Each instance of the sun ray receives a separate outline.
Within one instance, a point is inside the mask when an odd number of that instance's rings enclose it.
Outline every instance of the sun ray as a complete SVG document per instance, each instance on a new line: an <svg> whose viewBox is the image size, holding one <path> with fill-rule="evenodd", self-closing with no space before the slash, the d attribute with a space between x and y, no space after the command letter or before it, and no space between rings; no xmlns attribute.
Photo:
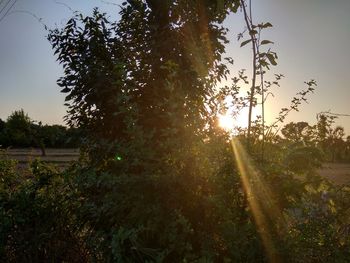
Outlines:
<svg viewBox="0 0 350 263"><path fill-rule="evenodd" d="M269 262L282 262L279 256L275 245L274 238L275 234L279 234L283 232L285 225L284 217L280 209L276 203L276 199L272 191L264 181L262 176L249 157L243 146L237 138L233 138L231 141L232 146L236 163L239 170L242 183L246 196L246 200L254 218L254 220L261 238L268 257Z"/></svg>

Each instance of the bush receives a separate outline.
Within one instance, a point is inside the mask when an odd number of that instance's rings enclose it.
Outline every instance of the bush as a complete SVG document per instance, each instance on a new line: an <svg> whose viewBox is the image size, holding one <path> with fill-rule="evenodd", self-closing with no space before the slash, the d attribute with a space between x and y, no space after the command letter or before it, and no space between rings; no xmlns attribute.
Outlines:
<svg viewBox="0 0 350 263"><path fill-rule="evenodd" d="M16 167L16 163L10 160L0 160L0 167L1 184L0 201L0 258L2 262L86 262L86 252L77 234L76 223L74 223L74 216L70 213L73 203L69 201L62 175L57 172L55 168L45 165L36 159L31 165L31 170L26 174L18 174Z"/></svg>

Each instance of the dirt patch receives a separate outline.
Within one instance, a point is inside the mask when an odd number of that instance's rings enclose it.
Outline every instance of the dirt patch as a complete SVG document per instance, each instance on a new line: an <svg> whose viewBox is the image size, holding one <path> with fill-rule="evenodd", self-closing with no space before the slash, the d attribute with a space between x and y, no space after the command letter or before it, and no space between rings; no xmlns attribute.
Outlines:
<svg viewBox="0 0 350 263"><path fill-rule="evenodd" d="M328 179L338 185L341 185L346 184L350 185L350 164L336 163L324 163L323 168L318 170L318 173L322 176Z"/></svg>
<svg viewBox="0 0 350 263"><path fill-rule="evenodd" d="M18 161L18 167L21 169L25 169L31 161L38 158L44 162L54 164L61 168L67 167L72 161L78 160L79 156L79 149L46 149L46 156L41 156L41 150L36 148L21 148L19 149L8 149L4 151L4 152L0 154L0 158L7 158L14 159Z"/></svg>

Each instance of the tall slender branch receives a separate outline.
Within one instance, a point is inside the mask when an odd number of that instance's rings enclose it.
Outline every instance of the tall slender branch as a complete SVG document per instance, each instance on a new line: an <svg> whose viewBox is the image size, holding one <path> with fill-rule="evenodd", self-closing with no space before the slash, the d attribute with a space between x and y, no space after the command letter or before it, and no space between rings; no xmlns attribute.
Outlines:
<svg viewBox="0 0 350 263"><path fill-rule="evenodd" d="M251 40L252 44L253 56L253 62L252 83L250 91L249 102L248 122L247 139L248 145L248 149L250 149L251 133L252 113L254 105L254 100L256 85L256 73L257 67L256 62L257 52L257 48L255 34L253 33L251 16L248 14L245 0L241 0L241 4L246 24Z"/></svg>
<svg viewBox="0 0 350 263"><path fill-rule="evenodd" d="M261 157L261 161L262 165L264 163L265 145L265 105L266 97L265 99L264 75L263 68L261 63L259 63L260 82L261 96L261 100L262 120L262 140ZM260 52L260 48L259 50L260 45L260 41L261 29L259 29L258 40L257 42L256 40L256 47L257 53L259 56Z"/></svg>

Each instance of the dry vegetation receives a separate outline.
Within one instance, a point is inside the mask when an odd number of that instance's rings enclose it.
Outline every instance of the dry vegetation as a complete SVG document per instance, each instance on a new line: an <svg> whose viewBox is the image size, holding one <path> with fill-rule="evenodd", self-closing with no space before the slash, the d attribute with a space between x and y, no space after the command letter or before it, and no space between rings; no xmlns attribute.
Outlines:
<svg viewBox="0 0 350 263"><path fill-rule="evenodd" d="M79 154L79 149L55 149L51 148L46 150L46 156L41 156L41 150L38 148L19 148L17 149L10 149L6 150L6 154L12 159L17 160L20 168L25 168L33 160L37 158L47 163L54 164L61 168L65 168L73 161L78 160ZM322 169L319 169L318 172L321 176L326 178L337 185L350 184L350 164L344 163L325 163Z"/></svg>
<svg viewBox="0 0 350 263"><path fill-rule="evenodd" d="M3 156L7 156L8 158L18 160L18 168L26 168L30 162L38 158L44 162L57 165L60 168L64 168L68 166L70 162L78 160L79 154L79 149L55 149L51 148L46 150L46 156L42 156L40 148L20 148L16 149L8 149L4 151Z"/></svg>
<svg viewBox="0 0 350 263"><path fill-rule="evenodd" d="M349 184L350 184L350 164L348 163L326 163L322 166L324 167L318 171L320 175L328 179L338 185Z"/></svg>

